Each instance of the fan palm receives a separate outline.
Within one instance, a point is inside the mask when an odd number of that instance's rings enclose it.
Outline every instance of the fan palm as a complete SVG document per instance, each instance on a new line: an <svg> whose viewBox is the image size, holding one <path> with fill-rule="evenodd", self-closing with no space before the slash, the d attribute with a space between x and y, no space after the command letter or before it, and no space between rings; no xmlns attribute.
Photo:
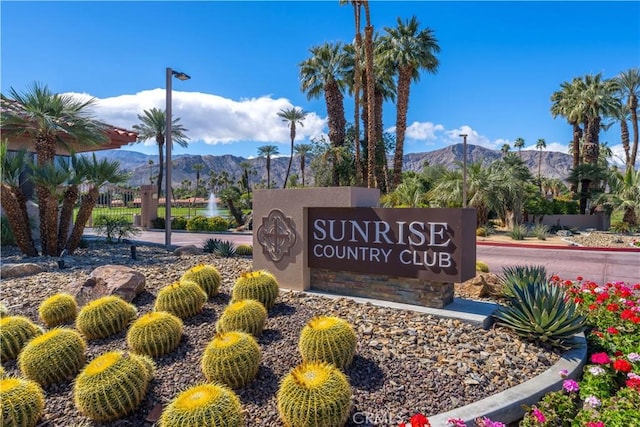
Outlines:
<svg viewBox="0 0 640 427"><path fill-rule="evenodd" d="M501 151L503 155L503 156L507 154L510 150L511 147L510 146L508 143L506 143L501 147Z"/></svg>
<svg viewBox="0 0 640 427"><path fill-rule="evenodd" d="M638 117L637 113L638 105L638 98L640 95L640 68L633 68L629 70L621 73L615 79L619 91L622 95L627 97L627 104L630 113L633 132L633 144L629 154L629 148L625 146L625 154L627 158L626 169L634 169L636 161L638 149L638 132Z"/></svg>
<svg viewBox="0 0 640 427"><path fill-rule="evenodd" d="M58 248L58 253L61 253L66 243L73 218L74 208L79 196L79 186L85 180L87 173L85 168L86 162L82 162L78 156L72 154L68 162L62 161L59 162L59 167L65 171L68 177L62 198L62 207L60 211L60 220L58 230L58 236L57 240Z"/></svg>
<svg viewBox="0 0 640 427"><path fill-rule="evenodd" d="M583 136L583 130L579 125L585 121L585 114L583 106L579 102L579 95L584 89L584 82L578 78L574 78L572 82L563 82L561 85L561 90L554 92L551 97L552 104L551 111L554 118L560 116L564 117L573 128L571 145L573 157L573 168L576 168L581 162L581 157L580 142Z"/></svg>
<svg viewBox="0 0 640 427"><path fill-rule="evenodd" d="M602 180L605 176L605 170L599 164L584 163L575 168L571 169L567 180L575 185L580 184L580 197L579 201L580 213L583 216L586 212L587 201L590 195L590 187L592 182Z"/></svg>
<svg viewBox="0 0 640 427"><path fill-rule="evenodd" d="M521 151L525 144L525 140L523 138L519 137L514 142L514 148L517 148L518 150L519 157L522 158Z"/></svg>
<svg viewBox="0 0 640 427"><path fill-rule="evenodd" d="M121 171L119 161L111 161L104 159L98 161L94 153L90 158L86 157L82 157L80 161L82 170L86 172L86 178L90 185L88 192L81 197L81 202L76 219L75 223L66 245L67 251L71 254L76 250L80 243L85 226L90 217L98 199L100 187L106 183L119 184L126 182L129 176Z"/></svg>
<svg viewBox="0 0 640 427"><path fill-rule="evenodd" d="M585 90L580 94L579 101L585 108L585 113L588 120L588 125L585 134L585 141L583 145L583 158L585 163L593 164L597 164L599 157L599 133L601 129L601 121L603 116L616 109L620 101L613 96L617 88L617 83L613 80L603 79L601 73L585 76L584 80L585 84Z"/></svg>
<svg viewBox="0 0 640 427"><path fill-rule="evenodd" d="M20 175L25 170L27 163L27 154L25 149L9 154L6 142L0 145L0 153L1 191L0 196L2 200L2 209L6 215L13 233L15 241L22 253L28 256L37 256L38 254L29 226L29 219L26 206L27 200L20 187Z"/></svg>
<svg viewBox="0 0 640 427"><path fill-rule="evenodd" d="M271 181L271 174L270 176L271 168L271 160L272 156L279 154L278 148L274 145L267 145L258 147L258 153L259 157L266 157L267 185L267 189L270 189Z"/></svg>
<svg viewBox="0 0 640 427"><path fill-rule="evenodd" d="M290 130L290 145L291 143L290 155L287 170L284 181L283 188L287 188L286 187L290 173L293 158L294 150L294 143L296 135L296 125L303 126L303 121L308 114L301 109L294 107L285 110L281 110L276 114L283 119L283 121L287 122Z"/></svg>
<svg viewBox="0 0 640 427"><path fill-rule="evenodd" d="M43 230L47 237L41 239L43 243L42 251L52 256L58 256L61 251L58 247L58 201L62 195L62 186L70 177L70 173L65 168L57 167L52 163L48 163L41 165L31 165L31 178L36 185L46 190L47 198L44 202L49 208L45 210L45 215L44 219L46 226ZM50 209L53 205L56 209Z"/></svg>
<svg viewBox="0 0 640 427"><path fill-rule="evenodd" d="M614 203L614 208L619 209L623 211L623 222L629 224L632 228L638 225L637 209L640 209L640 170L626 169L624 173L617 172L610 178L609 183Z"/></svg>
<svg viewBox="0 0 640 427"><path fill-rule="evenodd" d="M138 142L143 142L152 139L154 139L158 147L159 160L158 161L159 167L158 172L157 191L158 197L160 197L164 171L164 148L166 137L166 111L155 108L152 108L148 110L144 110L142 115L137 116L141 123L133 125L133 129L138 133ZM188 142L189 138L186 135L187 130L180 122L180 118L176 118L172 120L171 131L172 142L176 142L183 147L188 147Z"/></svg>
<svg viewBox="0 0 640 427"><path fill-rule="evenodd" d="M200 192L200 185L201 183L200 178L200 174L203 169L204 169L205 165L202 163L197 163L192 166L192 168L196 173L196 186L195 197L198 197Z"/></svg>
<svg viewBox="0 0 640 427"><path fill-rule="evenodd" d="M39 166L52 164L59 147L70 151L72 143L93 146L108 142L108 137L105 131L105 125L97 121L91 112L91 108L95 103L94 99L80 100L70 95L53 94L46 85L35 83L22 94L11 87L9 92L10 98L2 95L3 102L8 106L2 114L2 130L5 135L27 137L33 142ZM57 256L57 217L58 206L50 196L47 186L36 184L36 193L39 205L40 231L43 255ZM51 220L55 217L55 223L47 224L47 217ZM48 242L47 238L54 238L54 242ZM51 254L48 249L55 249Z"/></svg>
<svg viewBox="0 0 640 427"><path fill-rule="evenodd" d="M398 72L397 92L396 143L393 162L393 175L392 182L394 187L400 184L404 154L404 142L407 123L407 116L411 82L420 80L420 70L424 70L435 75L439 64L436 54L440 51L440 47L432 29L428 28L419 30L419 22L415 16L403 22L399 17L395 28L385 27L386 35L382 37L382 42L385 47L385 54L394 65Z"/></svg>
<svg viewBox="0 0 640 427"><path fill-rule="evenodd" d="M305 187L305 177L306 155L312 150L312 146L309 144L296 144L294 147L295 152L300 156L300 166L301 170L302 186Z"/></svg>
<svg viewBox="0 0 640 427"><path fill-rule="evenodd" d="M539 138L536 143L536 147L539 151L538 168L538 182L540 190L541 192L542 190L541 172L542 154L542 150L547 147L546 146L546 142L543 138Z"/></svg>

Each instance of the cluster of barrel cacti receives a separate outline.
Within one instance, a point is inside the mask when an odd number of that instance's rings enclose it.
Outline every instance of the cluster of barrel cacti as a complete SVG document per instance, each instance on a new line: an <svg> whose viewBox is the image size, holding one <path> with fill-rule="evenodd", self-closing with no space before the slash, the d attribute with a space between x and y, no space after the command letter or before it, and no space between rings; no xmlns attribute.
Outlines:
<svg viewBox="0 0 640 427"><path fill-rule="evenodd" d="M32 380L14 377L7 377L3 376L0 380L0 404L2 410L0 414L0 425L5 426L35 427L43 415L45 403L45 398L43 390L38 384Z"/></svg>
<svg viewBox="0 0 640 427"><path fill-rule="evenodd" d="M166 311L182 319L185 319L196 315L202 311L207 300L207 294L196 282L189 280L180 280L164 287L159 291L155 301L154 307L155 311Z"/></svg>
<svg viewBox="0 0 640 427"><path fill-rule="evenodd" d="M126 329L131 321L137 316L137 308L116 295L110 295L88 302L79 312L76 319L76 328L88 339L98 339L105 338L118 333Z"/></svg>
<svg viewBox="0 0 640 427"><path fill-rule="evenodd" d="M74 402L81 413L95 421L103 422L116 420L125 416L135 410L145 398L149 384L155 372L155 365L149 357L120 351L112 351L97 357L82 370L75 380L73 390Z"/></svg>

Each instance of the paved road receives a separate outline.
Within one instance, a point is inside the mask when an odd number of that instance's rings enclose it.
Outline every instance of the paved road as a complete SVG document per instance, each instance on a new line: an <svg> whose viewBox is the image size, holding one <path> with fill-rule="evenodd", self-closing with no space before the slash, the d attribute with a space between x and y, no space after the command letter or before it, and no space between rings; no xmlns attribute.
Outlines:
<svg viewBox="0 0 640 427"><path fill-rule="evenodd" d="M614 252L587 250L576 248L556 249L529 247L497 246L485 243L477 246L477 259L483 261L488 264L491 272L500 273L505 265L544 265L550 274L557 274L564 279L575 279L578 275L601 284L612 281L622 281L632 283L640 283L640 252ZM231 241L235 244L252 244L252 235L247 233L228 233L212 234L179 232L173 231L171 235L171 242L173 246L195 245L201 247L207 239L214 238ZM165 231L143 231L135 240L160 244L165 244ZM92 230L88 229L85 234L92 234Z"/></svg>

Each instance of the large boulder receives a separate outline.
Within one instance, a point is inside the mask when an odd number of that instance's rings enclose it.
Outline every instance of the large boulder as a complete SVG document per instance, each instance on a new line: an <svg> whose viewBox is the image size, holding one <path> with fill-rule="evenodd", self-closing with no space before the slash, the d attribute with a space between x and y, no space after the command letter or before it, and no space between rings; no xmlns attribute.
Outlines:
<svg viewBox="0 0 640 427"><path fill-rule="evenodd" d="M122 298L126 301L130 302L145 289L146 281L145 276L141 273L129 267L117 265L105 265L97 268L92 271L87 279L78 281L72 284L67 288L67 292L75 297L78 305L82 306L92 300L105 296L112 295L116 295Z"/></svg>
<svg viewBox="0 0 640 427"><path fill-rule="evenodd" d="M188 245L180 247L179 247L174 250L173 254L179 257L183 256L198 255L202 254L203 253L202 249L197 248L195 245Z"/></svg>
<svg viewBox="0 0 640 427"><path fill-rule="evenodd" d="M6 279L22 277L37 274L44 271L43 267L37 264L33 263L19 263L13 264L2 264L0 267L0 278Z"/></svg>
<svg viewBox="0 0 640 427"><path fill-rule="evenodd" d="M464 298L475 299L490 297L501 297L503 288L501 282L500 277L492 273L477 273L475 277L464 282L455 284L455 289L458 294Z"/></svg>

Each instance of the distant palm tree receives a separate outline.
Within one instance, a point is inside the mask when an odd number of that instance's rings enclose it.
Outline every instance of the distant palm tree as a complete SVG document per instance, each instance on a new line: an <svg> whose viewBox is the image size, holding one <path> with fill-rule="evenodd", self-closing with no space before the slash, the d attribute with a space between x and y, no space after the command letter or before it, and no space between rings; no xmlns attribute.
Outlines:
<svg viewBox="0 0 640 427"><path fill-rule="evenodd" d="M267 145L258 147L258 153L259 157L266 157L267 183L267 189L270 189L271 181L270 173L271 171L271 157L275 155L279 154L278 148L274 145Z"/></svg>
<svg viewBox="0 0 640 427"><path fill-rule="evenodd" d="M577 168L581 162L581 143L585 129L581 128L581 124L585 122L586 116L584 109L579 101L579 97L584 89L584 82L579 78L575 78L570 82L563 82L561 85L561 90L554 92L551 97L552 104L551 111L554 118L560 116L564 117L573 128L571 145L573 157L573 169ZM572 192L577 190L573 187Z"/></svg>
<svg viewBox="0 0 640 427"><path fill-rule="evenodd" d="M501 151L503 155L503 156L507 154L510 150L511 147L510 146L508 143L506 143L501 147Z"/></svg>
<svg viewBox="0 0 640 427"><path fill-rule="evenodd" d="M242 189L246 190L247 194L250 194L251 190L250 181L249 177L250 173L256 173L252 168L251 163L247 161L242 161L239 165L242 170L242 174L240 182Z"/></svg>
<svg viewBox="0 0 640 427"><path fill-rule="evenodd" d="M158 164L159 164L157 188L157 193L159 198L161 193L164 170L164 152L166 124L166 111L155 108L152 108L148 110L144 110L142 115L137 116L141 123L133 125L133 129L138 133L138 142L143 142L154 138L158 147L159 159ZM188 138L185 133L189 130L179 123L180 118L176 118L172 120L172 141L183 147L188 147Z"/></svg>
<svg viewBox="0 0 640 427"><path fill-rule="evenodd" d="M638 97L640 97L640 68L633 68L629 70L621 73L614 79L618 86L618 89L622 96L627 96L627 104L631 118L633 133L633 144L629 154L629 148L625 146L626 164L626 169L634 169L636 161L638 149L638 132L638 117L637 113L638 107Z"/></svg>
<svg viewBox="0 0 640 427"><path fill-rule="evenodd" d="M287 122L290 129L290 144L291 142L290 156L283 186L285 189L287 184L290 173L293 158L294 150L294 143L296 135L296 123L303 127L303 121L308 114L301 109L294 107L293 108L280 110L277 115L283 119L283 121Z"/></svg>
<svg viewBox="0 0 640 427"><path fill-rule="evenodd" d="M294 147L295 151L300 157L300 163L302 182L302 186L305 187L305 173L306 159L306 155L312 150L312 146L309 144L296 144Z"/></svg>
<svg viewBox="0 0 640 427"><path fill-rule="evenodd" d="M523 138L519 137L514 142L513 146L518 149L518 151L520 158L522 158L521 151L525 144L525 140Z"/></svg>
<svg viewBox="0 0 640 427"><path fill-rule="evenodd" d="M200 181L200 172L204 169L205 165L202 163L197 163L192 166L192 170L196 171L196 186L195 197L199 197Z"/></svg>
<svg viewBox="0 0 640 427"><path fill-rule="evenodd" d="M626 169L624 174L619 172L615 173L610 180L611 192L614 200L615 208L623 211L623 222L635 227L638 223L637 211L640 209L640 170Z"/></svg>
<svg viewBox="0 0 640 427"><path fill-rule="evenodd" d="M390 62L394 64L398 74L396 133L396 144L393 162L393 173L392 184L395 188L401 181L404 152L404 142L407 123L407 115L409 103L410 86L412 81L418 81L420 77L420 70L425 70L430 73L435 74L440 64L435 54L440 51L440 47L432 29L428 28L420 30L418 19L414 15L411 19L403 22L401 18L397 18L397 24L395 28L385 27L386 35L382 37L382 42L385 47L385 52Z"/></svg>
<svg viewBox="0 0 640 427"><path fill-rule="evenodd" d="M545 147L546 149L546 142L543 138L539 138L536 143L536 149L540 150L539 153L538 182L541 193L542 191L541 173L542 151Z"/></svg>
<svg viewBox="0 0 640 427"><path fill-rule="evenodd" d="M151 159L149 159L148 162L150 169L150 173L149 177L150 181L150 185L153 185L154 181L153 174L153 167L154 161Z"/></svg>

